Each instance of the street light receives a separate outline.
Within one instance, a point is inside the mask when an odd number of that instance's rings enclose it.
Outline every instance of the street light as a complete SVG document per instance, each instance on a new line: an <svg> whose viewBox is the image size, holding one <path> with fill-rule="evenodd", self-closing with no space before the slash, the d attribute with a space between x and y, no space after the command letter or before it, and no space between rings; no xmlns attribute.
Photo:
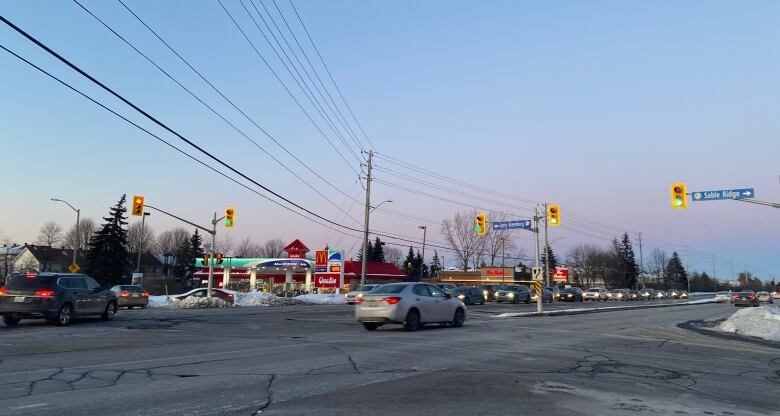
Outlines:
<svg viewBox="0 0 780 416"><path fill-rule="evenodd" d="M144 212L142 217L142 221L138 244L137 249L138 249L137 264L137 273L141 272L140 264L141 260L141 255L144 243L144 229L145 217L150 215L150 212Z"/></svg>
<svg viewBox="0 0 780 416"><path fill-rule="evenodd" d="M421 258L422 262L420 266L420 281L422 281L423 275L424 266L425 258L425 247L426 239L427 227L425 226L418 226L418 229L422 229L423 231L423 238L422 251Z"/></svg>
<svg viewBox="0 0 780 416"><path fill-rule="evenodd" d="M76 212L77 215L76 220L75 235L76 233L76 241L74 246L73 259L72 261L74 265L78 265L78 252L80 244L80 232L79 228L80 218L80 209L75 208L71 204L66 201L56 198L50 198L51 201L64 203Z"/></svg>
<svg viewBox="0 0 780 416"><path fill-rule="evenodd" d="M375 210L384 203L393 202L392 200L386 200L379 203L379 204L372 208L370 206L368 195L367 193L364 228L364 239L362 253L362 267L360 285L362 286L366 284L367 266L368 235L369 231L369 214Z"/></svg>

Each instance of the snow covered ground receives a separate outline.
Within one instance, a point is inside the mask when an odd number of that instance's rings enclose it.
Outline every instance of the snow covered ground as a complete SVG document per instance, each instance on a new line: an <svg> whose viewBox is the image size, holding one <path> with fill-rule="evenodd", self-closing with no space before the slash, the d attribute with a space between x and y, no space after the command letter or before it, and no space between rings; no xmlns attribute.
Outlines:
<svg viewBox="0 0 780 416"><path fill-rule="evenodd" d="M716 329L720 331L761 338L767 340L780 342L780 307L761 306L757 308L753 307L749 307L739 310L730 317L718 325Z"/></svg>
<svg viewBox="0 0 780 416"><path fill-rule="evenodd" d="M302 303L313 304L346 304L345 295L341 294L307 294L298 296L294 299Z"/></svg>
<svg viewBox="0 0 780 416"><path fill-rule="evenodd" d="M234 294L235 302L235 306L244 307L279 306L302 304L346 304L344 295L317 294L301 295L294 298L289 298L279 297L271 293L255 291L246 293L236 292L230 291ZM182 301L174 299L183 294L176 294L168 296L149 296L149 307L154 308L171 308L194 307L209 307L206 302L200 302L192 301L184 303L190 299L198 299L196 298L188 298ZM225 307L222 305L215 304L211 307Z"/></svg>
<svg viewBox="0 0 780 416"><path fill-rule="evenodd" d="M212 299L195 297L189 297L182 300L172 300L169 304L170 307L176 309L190 309L213 308L229 308L235 306L228 301L215 297L210 298Z"/></svg>
<svg viewBox="0 0 780 416"><path fill-rule="evenodd" d="M692 301L678 302L671 304L666 303L652 304L629 305L623 306L611 306L591 308L576 308L552 310L547 310L542 312L542 315L562 315L583 313L595 311L633 309L660 307L666 307L678 305L692 305L710 303L714 303L714 299L702 299ZM503 313L493 316L501 318L532 316L540 315L535 311L533 312Z"/></svg>

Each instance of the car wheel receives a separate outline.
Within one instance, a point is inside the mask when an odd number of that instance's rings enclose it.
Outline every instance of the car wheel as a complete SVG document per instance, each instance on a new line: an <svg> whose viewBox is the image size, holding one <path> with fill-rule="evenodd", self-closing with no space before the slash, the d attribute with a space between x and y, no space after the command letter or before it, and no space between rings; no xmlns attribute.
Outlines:
<svg viewBox="0 0 780 416"><path fill-rule="evenodd" d="M112 320L116 312L117 308L116 303L112 302L109 302L101 316L102 320Z"/></svg>
<svg viewBox="0 0 780 416"><path fill-rule="evenodd" d="M480 303L480 305L485 305L486 300L483 298L485 297L483 297Z"/></svg>
<svg viewBox="0 0 780 416"><path fill-rule="evenodd" d="M62 326L66 326L71 322L72 309L70 304L67 303L62 305L58 312L56 317L56 321L57 325Z"/></svg>
<svg viewBox="0 0 780 416"><path fill-rule="evenodd" d="M383 324L377 323L364 322L363 324L362 324L365 329L370 331L374 331Z"/></svg>
<svg viewBox="0 0 780 416"><path fill-rule="evenodd" d="M530 304L530 297L526 297L525 302L526 304Z"/></svg>
<svg viewBox="0 0 780 416"><path fill-rule="evenodd" d="M463 303L467 305L471 305L472 303L471 304L471 299L468 297L464 298L464 299Z"/></svg>
<svg viewBox="0 0 780 416"><path fill-rule="evenodd" d="M454 315L452 325L457 328L463 327L465 320L465 314L463 310L459 308L455 311Z"/></svg>
<svg viewBox="0 0 780 416"><path fill-rule="evenodd" d="M19 322L21 318L15 315L4 315L3 317L3 321L5 325L10 326L17 325Z"/></svg>
<svg viewBox="0 0 780 416"><path fill-rule="evenodd" d="M420 316L419 312L415 310L410 310L407 314L404 325L404 329L409 332L413 332L420 328Z"/></svg>

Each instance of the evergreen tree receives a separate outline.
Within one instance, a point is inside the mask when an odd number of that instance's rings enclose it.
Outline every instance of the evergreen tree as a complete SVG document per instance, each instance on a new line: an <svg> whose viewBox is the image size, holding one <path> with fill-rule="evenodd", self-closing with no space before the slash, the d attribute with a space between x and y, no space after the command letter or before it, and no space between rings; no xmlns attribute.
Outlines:
<svg viewBox="0 0 780 416"><path fill-rule="evenodd" d="M191 237L189 241L189 249L187 254L188 256L186 266L186 277L191 278L193 274L197 271L196 262L197 257L200 256L203 251L202 246L202 238L199 234L199 231L196 229ZM211 261L215 261L213 258Z"/></svg>
<svg viewBox="0 0 780 416"><path fill-rule="evenodd" d="M420 275L423 279L428 277L428 266L425 264L419 250L414 259L414 269L416 279L420 279Z"/></svg>
<svg viewBox="0 0 780 416"><path fill-rule="evenodd" d="M122 195L117 204L110 208L109 217L103 217L105 222L98 231L93 234L91 238L85 260L86 265L85 272L97 279L103 286L111 286L121 283L125 280L132 269L132 263L127 248L127 230L123 227L127 225L125 213L126 195Z"/></svg>
<svg viewBox="0 0 780 416"><path fill-rule="evenodd" d="M687 284L687 273L682 264L677 252L675 250L667 264L665 270L669 285L667 288L684 288Z"/></svg>
<svg viewBox="0 0 780 416"><path fill-rule="evenodd" d="M624 277L622 286L628 288L633 288L638 280L639 270L631 242L627 233L624 233L620 246L620 250L623 275Z"/></svg>
<svg viewBox="0 0 780 416"><path fill-rule="evenodd" d="M549 256L549 266L551 271L554 268L558 267L557 259L554 252L548 244L545 251L541 253L540 258L541 262L540 263L541 267L544 267L547 256Z"/></svg>
<svg viewBox="0 0 780 416"><path fill-rule="evenodd" d="M430 275L434 277L438 277L439 276L442 269L442 266L439 259L437 251L435 249L434 254L429 269Z"/></svg>
<svg viewBox="0 0 780 416"><path fill-rule="evenodd" d="M386 261L383 247L384 243L383 244L378 236L377 236L373 246L373 250L370 250L368 260L374 262L380 262L384 263Z"/></svg>
<svg viewBox="0 0 780 416"><path fill-rule="evenodd" d="M407 276L414 278L419 275L419 273L415 274L415 259L414 252L411 246L410 247L407 256L404 261L404 265L403 267L405 272Z"/></svg>
<svg viewBox="0 0 780 416"><path fill-rule="evenodd" d="M374 255L374 247L371 242L370 239L367 243L367 261L374 261L372 259ZM357 256L358 260L358 261L362 261L363 257L363 247L361 246Z"/></svg>
<svg viewBox="0 0 780 416"><path fill-rule="evenodd" d="M202 248L202 238L197 229L196 229L189 239L182 242L182 245L176 249L175 254L176 261L173 267L173 272L175 277L180 280L185 280L192 277L196 270L197 272L196 260L204 254L204 250ZM203 267L208 267L208 263L204 263Z"/></svg>

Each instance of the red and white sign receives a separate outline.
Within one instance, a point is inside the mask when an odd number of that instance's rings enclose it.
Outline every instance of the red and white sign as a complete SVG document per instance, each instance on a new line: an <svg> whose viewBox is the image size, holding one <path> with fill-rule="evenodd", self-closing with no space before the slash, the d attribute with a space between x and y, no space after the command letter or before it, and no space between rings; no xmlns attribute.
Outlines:
<svg viewBox="0 0 780 416"><path fill-rule="evenodd" d="M340 273L317 273L314 278L314 283L315 287L320 288L335 288L339 287Z"/></svg>
<svg viewBox="0 0 780 416"><path fill-rule="evenodd" d="M552 280L555 282L561 282L568 283L569 281L569 272L568 268L554 268L552 271Z"/></svg>

